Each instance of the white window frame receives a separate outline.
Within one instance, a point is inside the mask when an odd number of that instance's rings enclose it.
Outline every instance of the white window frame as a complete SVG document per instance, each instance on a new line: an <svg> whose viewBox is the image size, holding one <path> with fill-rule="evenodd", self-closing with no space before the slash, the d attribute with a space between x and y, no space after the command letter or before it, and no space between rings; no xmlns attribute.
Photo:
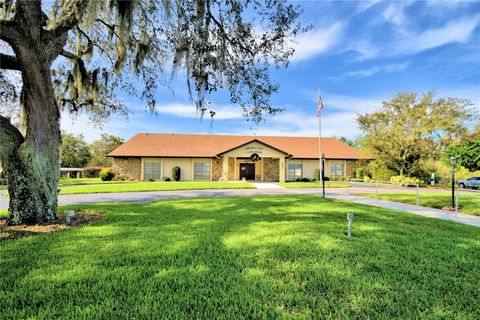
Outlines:
<svg viewBox="0 0 480 320"><path fill-rule="evenodd" d="M330 177L334 176L343 177L344 175L344 164L340 163L331 163L330 166ZM339 173L341 174L338 174Z"/></svg>
<svg viewBox="0 0 480 320"><path fill-rule="evenodd" d="M158 161L144 161L143 164L143 179L144 181L155 180L161 180L161 163ZM147 175L147 171L149 175L150 174L152 175L148 176ZM151 167L149 166L153 167L147 169L147 167ZM156 174L158 170L158 177ZM151 169L151 174L150 172Z"/></svg>
<svg viewBox="0 0 480 320"><path fill-rule="evenodd" d="M298 179L302 179L303 175L303 164L299 163L288 163L287 168L287 180L290 181L295 181ZM293 169L289 168L293 165Z"/></svg>
<svg viewBox="0 0 480 320"><path fill-rule="evenodd" d="M211 173L211 166L209 162L194 162L193 176L193 180L198 181L210 181ZM200 166L201 168L201 173L197 173L197 168L198 170Z"/></svg>

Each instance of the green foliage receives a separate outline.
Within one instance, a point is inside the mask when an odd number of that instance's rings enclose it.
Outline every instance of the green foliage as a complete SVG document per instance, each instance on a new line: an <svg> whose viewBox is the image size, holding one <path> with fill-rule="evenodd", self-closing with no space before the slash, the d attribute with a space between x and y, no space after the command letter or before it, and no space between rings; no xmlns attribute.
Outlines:
<svg viewBox="0 0 480 320"><path fill-rule="evenodd" d="M453 144L447 148L442 158L442 160L445 164L450 165L450 156L455 156L457 159L457 163L458 163L465 168L471 171L480 170L480 135L476 136L473 136L467 139L462 142Z"/></svg>
<svg viewBox="0 0 480 320"><path fill-rule="evenodd" d="M310 196L282 196L271 197L242 197L170 200L144 204L128 203L68 206L68 210L99 211L105 214L105 219L77 229L2 241L0 267L3 272L0 283L2 295L1 319L65 318L94 319L237 319L422 319L453 318L478 319L480 314L478 299L478 278L480 271L478 260L479 233L477 228L450 222L416 216L401 212ZM346 215L354 211L353 240L346 239Z"/></svg>
<svg viewBox="0 0 480 320"><path fill-rule="evenodd" d="M413 186L419 184L421 184L422 181L420 179L411 177L401 176L393 176L390 178L390 182L396 184L398 184L402 186Z"/></svg>
<svg viewBox="0 0 480 320"><path fill-rule="evenodd" d="M62 133L62 141L60 155L61 166L69 168L81 168L85 166L90 160L91 156L89 148L87 143L85 142L83 134L76 135L67 133Z"/></svg>
<svg viewBox="0 0 480 320"><path fill-rule="evenodd" d="M363 181L368 183L369 181L370 183L371 179L369 176L364 176L363 179Z"/></svg>
<svg viewBox="0 0 480 320"><path fill-rule="evenodd" d="M355 173L355 175L356 179L360 179L358 180L362 179L363 175L364 177L364 169L362 168L356 168Z"/></svg>
<svg viewBox="0 0 480 320"><path fill-rule="evenodd" d="M177 166L172 168L172 177L174 181L180 181L181 172L181 168Z"/></svg>
<svg viewBox="0 0 480 320"><path fill-rule="evenodd" d="M442 153L451 141L463 136L468 133L468 124L478 116L470 101L456 98L435 98L435 92L429 92L419 98L416 93L399 93L390 101L385 101L380 109L374 113L359 115L357 121L364 135L361 143L365 151L381 162L385 168L397 175L419 176L419 161L430 159L439 159ZM389 178L387 172L382 172L382 179ZM375 174L371 172L372 178Z"/></svg>
<svg viewBox="0 0 480 320"><path fill-rule="evenodd" d="M115 172L110 168L103 168L100 172L99 176L102 181L112 181L115 176Z"/></svg>
<svg viewBox="0 0 480 320"><path fill-rule="evenodd" d="M117 136L106 134L101 134L101 138L95 141L90 145L91 157L89 164L91 166L99 166L108 167L112 165L112 159L106 156L108 154L123 143L124 141L123 139Z"/></svg>
<svg viewBox="0 0 480 320"><path fill-rule="evenodd" d="M373 160L375 161L371 161L368 165L368 170L373 180L384 181L389 181L392 176L396 175L396 172L393 170L388 168L384 161L378 160Z"/></svg>
<svg viewBox="0 0 480 320"><path fill-rule="evenodd" d="M87 167L83 168L83 174L84 178L99 178L100 172L103 168L104 167Z"/></svg>

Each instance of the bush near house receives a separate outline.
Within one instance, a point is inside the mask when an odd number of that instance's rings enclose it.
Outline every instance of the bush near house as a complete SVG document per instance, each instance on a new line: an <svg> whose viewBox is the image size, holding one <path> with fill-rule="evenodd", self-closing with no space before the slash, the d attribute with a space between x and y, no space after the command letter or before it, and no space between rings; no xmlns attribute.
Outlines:
<svg viewBox="0 0 480 320"><path fill-rule="evenodd" d="M411 177L401 176L393 176L390 178L390 182L393 183L399 184L402 186L410 186L414 185L421 184L422 181L420 179Z"/></svg>
<svg viewBox="0 0 480 320"><path fill-rule="evenodd" d="M104 167L91 166L89 167L84 167L83 170L83 177L86 178L99 178L100 172L103 168Z"/></svg>
<svg viewBox="0 0 480 320"><path fill-rule="evenodd" d="M181 174L181 170L180 167L176 166L177 167L172 168L172 177L174 181L179 181L180 179Z"/></svg>
<svg viewBox="0 0 480 320"><path fill-rule="evenodd" d="M356 168L355 175L356 179L360 179L359 180L363 178L364 176L364 169L360 167L361 168Z"/></svg>
<svg viewBox="0 0 480 320"><path fill-rule="evenodd" d="M115 176L115 172L110 168L103 168L100 172L99 177L100 177L102 181L112 181Z"/></svg>

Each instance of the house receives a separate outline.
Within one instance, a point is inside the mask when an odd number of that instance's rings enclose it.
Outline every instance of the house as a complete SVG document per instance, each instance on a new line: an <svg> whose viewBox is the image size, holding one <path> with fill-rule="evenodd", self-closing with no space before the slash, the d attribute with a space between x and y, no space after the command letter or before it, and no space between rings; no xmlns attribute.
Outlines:
<svg viewBox="0 0 480 320"><path fill-rule="evenodd" d="M172 168L178 166L181 170L180 180L227 181L245 180L272 181L292 181L303 178L314 178L318 172L319 164L319 139L315 137L256 136L216 135L173 134L139 133L107 155L113 158L113 169L120 174L132 180L160 180L167 177L172 179ZM322 138L322 148L325 158L325 177L353 175L357 161L369 159L360 152L333 138Z"/></svg>

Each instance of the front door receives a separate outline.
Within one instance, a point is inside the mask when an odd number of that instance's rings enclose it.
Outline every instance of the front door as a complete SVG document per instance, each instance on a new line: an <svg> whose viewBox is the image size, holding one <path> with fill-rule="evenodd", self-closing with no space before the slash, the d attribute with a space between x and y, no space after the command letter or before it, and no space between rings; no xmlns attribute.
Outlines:
<svg viewBox="0 0 480 320"><path fill-rule="evenodd" d="M251 163L243 163L241 164L240 165L240 179L246 178L244 179L248 180L255 180L255 164Z"/></svg>

